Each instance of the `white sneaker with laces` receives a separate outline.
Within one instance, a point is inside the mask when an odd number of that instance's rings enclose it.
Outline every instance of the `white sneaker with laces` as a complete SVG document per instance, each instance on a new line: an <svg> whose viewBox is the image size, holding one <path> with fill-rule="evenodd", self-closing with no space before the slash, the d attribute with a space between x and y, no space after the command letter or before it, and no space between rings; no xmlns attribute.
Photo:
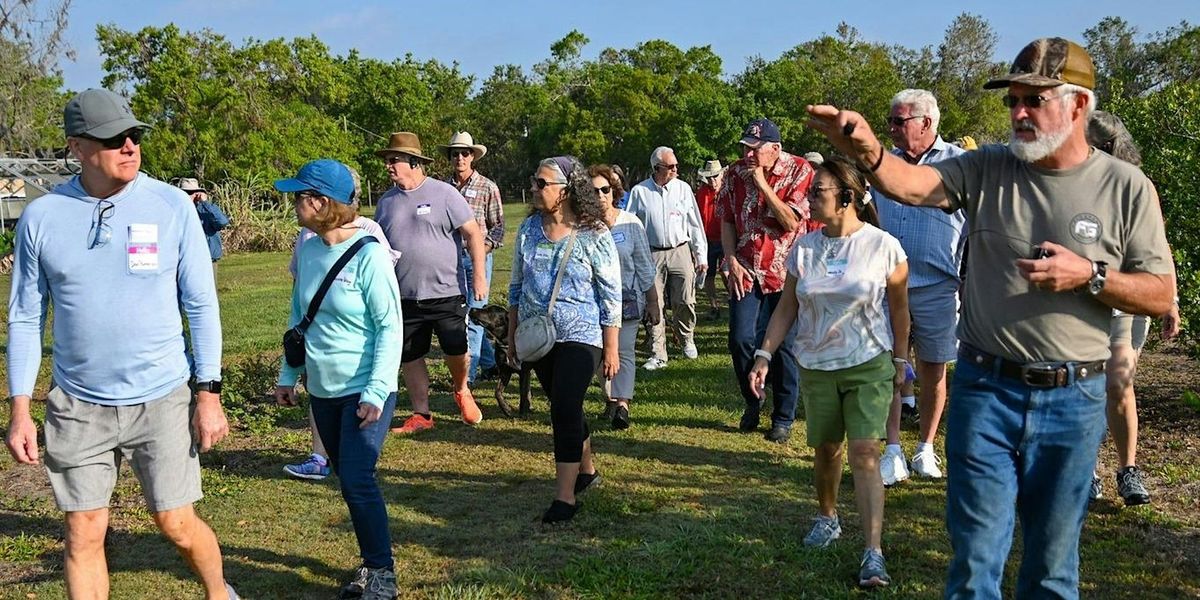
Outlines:
<svg viewBox="0 0 1200 600"><path fill-rule="evenodd" d="M902 450L898 451L886 449L880 459L880 471L882 480L885 487L889 487L908 479L910 475L906 464L907 462L903 454Z"/></svg>
<svg viewBox="0 0 1200 600"><path fill-rule="evenodd" d="M940 468L941 460L931 448L917 454L913 457L910 464L912 473L918 477L939 479L943 477L943 473Z"/></svg>
<svg viewBox="0 0 1200 600"><path fill-rule="evenodd" d="M657 370L663 368L667 365L667 361L656 357L652 357L643 364L643 368L647 370Z"/></svg>

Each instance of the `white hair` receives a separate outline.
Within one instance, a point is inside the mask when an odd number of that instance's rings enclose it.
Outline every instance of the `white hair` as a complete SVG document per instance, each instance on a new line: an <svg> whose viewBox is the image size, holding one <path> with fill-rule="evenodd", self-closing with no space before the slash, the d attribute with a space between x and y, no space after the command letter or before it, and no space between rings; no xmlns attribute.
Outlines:
<svg viewBox="0 0 1200 600"><path fill-rule="evenodd" d="M940 118L940 112L936 98L931 92L921 89L906 89L897 93L891 100L891 108L902 105L911 107L914 114L930 118L931 128L936 134Z"/></svg>
<svg viewBox="0 0 1200 600"><path fill-rule="evenodd" d="M650 166L653 168L663 164L662 159L667 153L675 153L672 148L664 146L656 147L650 156Z"/></svg>
<svg viewBox="0 0 1200 600"><path fill-rule="evenodd" d="M1093 91L1075 84L1065 83L1058 87L1059 91L1059 95L1062 100L1062 107L1065 109L1069 108L1069 99L1072 94L1082 94L1088 99L1084 115L1085 119L1097 108L1097 100Z"/></svg>

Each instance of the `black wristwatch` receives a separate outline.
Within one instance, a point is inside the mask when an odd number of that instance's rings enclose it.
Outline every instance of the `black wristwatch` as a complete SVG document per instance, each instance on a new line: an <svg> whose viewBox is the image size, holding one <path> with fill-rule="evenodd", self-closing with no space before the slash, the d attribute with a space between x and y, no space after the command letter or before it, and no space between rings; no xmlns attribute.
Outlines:
<svg viewBox="0 0 1200 600"><path fill-rule="evenodd" d="M198 392L202 391L212 393L217 395L221 394L222 384L220 380L214 380L212 381L197 382L194 386L195 391Z"/></svg>
<svg viewBox="0 0 1200 600"><path fill-rule="evenodd" d="M1107 269L1107 263L1103 261L1093 261L1092 266L1093 273L1088 283L1088 290L1090 294L1094 296L1100 294L1105 285Z"/></svg>

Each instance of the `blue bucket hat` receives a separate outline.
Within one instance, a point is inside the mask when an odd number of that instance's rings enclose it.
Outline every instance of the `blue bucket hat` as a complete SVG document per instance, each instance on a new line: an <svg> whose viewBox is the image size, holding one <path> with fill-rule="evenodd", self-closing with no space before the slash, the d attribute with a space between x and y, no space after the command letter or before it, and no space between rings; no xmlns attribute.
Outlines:
<svg viewBox="0 0 1200 600"><path fill-rule="evenodd" d="M354 182L349 168L340 162L332 159L319 159L308 163L302 166L294 178L276 180L273 185L276 190L286 193L293 193L311 190L343 204L349 205L354 192Z"/></svg>

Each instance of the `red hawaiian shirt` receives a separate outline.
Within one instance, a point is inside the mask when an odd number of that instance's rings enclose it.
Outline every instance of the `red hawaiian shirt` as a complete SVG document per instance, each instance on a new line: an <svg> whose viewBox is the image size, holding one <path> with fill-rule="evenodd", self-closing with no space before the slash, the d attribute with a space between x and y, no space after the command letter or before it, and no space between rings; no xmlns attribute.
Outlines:
<svg viewBox="0 0 1200 600"><path fill-rule="evenodd" d="M821 224L811 219L807 194L814 172L810 164L801 157L782 152L766 179L780 200L792 208L803 222L794 232L784 231L754 184L744 158L727 168L721 189L717 195L717 209L720 220L734 225L737 237L735 251L725 248L726 255L733 257L747 270L764 293L773 293L781 291L786 278L785 261L797 236L819 229Z"/></svg>

